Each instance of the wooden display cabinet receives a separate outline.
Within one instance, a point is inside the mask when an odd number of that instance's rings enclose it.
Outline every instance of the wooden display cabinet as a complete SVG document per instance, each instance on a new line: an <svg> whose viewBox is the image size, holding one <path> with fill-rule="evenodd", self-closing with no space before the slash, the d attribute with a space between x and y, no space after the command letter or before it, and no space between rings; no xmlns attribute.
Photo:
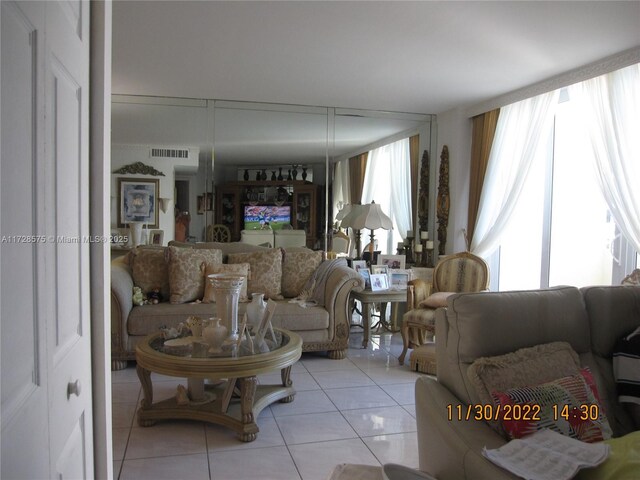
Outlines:
<svg viewBox="0 0 640 480"><path fill-rule="evenodd" d="M243 227L244 206L249 204L250 200L260 205L275 205L277 188L284 188L288 191L287 199L284 204L291 207L291 224L294 229L305 230L308 248L314 248L318 238L320 216L318 212L319 206L319 186L310 182L300 180L286 181L250 181L232 182L218 186L216 190L216 216L215 223L223 224L229 227L233 241L239 241Z"/></svg>
<svg viewBox="0 0 640 480"><path fill-rule="evenodd" d="M241 194L243 189L236 185L223 185L217 188L216 203L216 212L215 223L226 225L230 229L232 241L240 241L240 232L242 228L243 216L243 209L241 205Z"/></svg>

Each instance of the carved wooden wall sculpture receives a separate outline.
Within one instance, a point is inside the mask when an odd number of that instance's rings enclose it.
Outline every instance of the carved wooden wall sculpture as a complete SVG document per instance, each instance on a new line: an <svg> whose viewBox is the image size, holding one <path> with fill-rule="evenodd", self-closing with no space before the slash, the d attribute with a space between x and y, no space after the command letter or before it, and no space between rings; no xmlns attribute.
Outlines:
<svg viewBox="0 0 640 480"><path fill-rule="evenodd" d="M447 229L450 205L449 188L449 155L448 146L444 145L440 158L441 160L439 172L439 181L437 203L438 237L438 247L439 255L444 255L447 236Z"/></svg>
<svg viewBox="0 0 640 480"><path fill-rule="evenodd" d="M429 198L429 171L430 163L428 151L424 150L421 162L421 165L419 181L418 212L418 217L421 231L428 231Z"/></svg>

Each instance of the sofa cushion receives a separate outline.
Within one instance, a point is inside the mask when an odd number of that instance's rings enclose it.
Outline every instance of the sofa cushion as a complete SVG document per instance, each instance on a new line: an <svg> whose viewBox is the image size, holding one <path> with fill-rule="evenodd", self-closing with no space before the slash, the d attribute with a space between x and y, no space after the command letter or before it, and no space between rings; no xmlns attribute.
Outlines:
<svg viewBox="0 0 640 480"><path fill-rule="evenodd" d="M281 299L282 265L282 254L280 249L266 249L258 251L241 253L232 253L228 255L228 264L246 263L250 264L251 277L248 282L248 293L264 293L266 298Z"/></svg>
<svg viewBox="0 0 640 480"><path fill-rule="evenodd" d="M134 285L140 287L144 295L155 290L158 289L166 301L170 295L168 268L165 258L165 248L161 247L137 247L128 253L128 261L131 268Z"/></svg>
<svg viewBox="0 0 640 480"><path fill-rule="evenodd" d="M216 316L216 304L194 303L175 304L165 303L153 305L134 306L130 313L127 324L127 330L130 336L143 336L158 332L161 327L175 327L181 322L186 322L189 316L198 316L204 319Z"/></svg>
<svg viewBox="0 0 640 480"><path fill-rule="evenodd" d="M170 246L175 246L184 248L209 249L217 249L222 251L223 259L224 264L228 262L228 255L231 253L241 253L248 252L269 250L270 248L239 242L205 242L189 243L183 242L171 241L167 244Z"/></svg>
<svg viewBox="0 0 640 480"><path fill-rule="evenodd" d="M314 272L322 262L323 258L323 251L315 251L308 249L292 249L288 248L283 250L282 283L282 294L284 297L291 298L297 297L302 291L305 285Z"/></svg>
<svg viewBox="0 0 640 480"><path fill-rule="evenodd" d="M187 321L188 317L195 315L205 319L216 316L217 308L216 303L196 303L174 304L164 303L155 305L135 306L131 311L127 325L129 335L141 336L156 332L162 327L175 327L178 323ZM305 331L323 331L324 336L329 326L329 313L326 309L319 307L304 308L295 303L290 303L285 300L279 300L272 320L273 326L298 332ZM247 303L239 305L238 312L239 322L246 309Z"/></svg>
<svg viewBox="0 0 640 480"><path fill-rule="evenodd" d="M205 291L203 299L203 303L211 303L215 302L214 288L208 278L208 275L221 273L232 274L236 274L246 277L241 289L239 298L239 302L248 302L247 289L248 279L250 276L250 263L226 264L215 263L211 264L207 263L205 266Z"/></svg>
<svg viewBox="0 0 640 480"><path fill-rule="evenodd" d="M170 292L170 302L176 304L188 302L201 299L204 295L204 291L205 281L204 280L205 264L222 263L222 251L215 249L193 249L170 246L167 250Z"/></svg>
<svg viewBox="0 0 640 480"><path fill-rule="evenodd" d="M321 330L325 330L329 328L329 313L325 308L319 307L303 307L296 303L290 303L287 301L278 301L272 322L274 326L298 332L302 331Z"/></svg>
<svg viewBox="0 0 640 480"><path fill-rule="evenodd" d="M455 294L448 298L448 308L436 310L436 337L444 341L443 348L437 348L438 379L461 400L469 405L480 401L475 395L475 389L470 383L467 373L468 367L479 358L506 354L519 349L556 341L566 341L581 357L581 364L595 368L590 349L589 323L580 291L574 287L559 287L543 290L465 293Z"/></svg>
<svg viewBox="0 0 640 480"><path fill-rule="evenodd" d="M618 340L640 326L640 286L590 286L581 289L588 316L592 349L597 369L593 369L607 414L609 418L615 436L623 435L631 431L634 423L625 406L617 401L616 383L613 374L613 368L612 357L615 345Z"/></svg>
<svg viewBox="0 0 640 480"><path fill-rule="evenodd" d="M419 302L418 306L425 308L432 308L447 307L447 298L456 292L435 292L427 297L427 298Z"/></svg>
<svg viewBox="0 0 640 480"><path fill-rule="evenodd" d="M503 392L499 391L492 392L493 397L502 410L502 424L510 439L521 438L541 429L546 428L576 439L590 443L597 442L611 438L611 428L600 404L596 386L589 370L585 369L578 374L560 378L543 384L515 388ZM526 404L532 409L521 409Z"/></svg>

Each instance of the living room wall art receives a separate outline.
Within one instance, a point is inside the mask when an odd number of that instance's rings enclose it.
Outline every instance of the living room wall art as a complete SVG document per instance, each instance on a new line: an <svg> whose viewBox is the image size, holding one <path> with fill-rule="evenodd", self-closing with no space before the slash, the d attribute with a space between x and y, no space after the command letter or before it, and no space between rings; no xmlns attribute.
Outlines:
<svg viewBox="0 0 640 480"><path fill-rule="evenodd" d="M158 199L159 195L159 179L128 178L122 177L118 179L119 204L118 217L118 227L123 228L129 224L136 222L146 224L148 228L158 228L159 224Z"/></svg>
<svg viewBox="0 0 640 480"><path fill-rule="evenodd" d="M437 202L438 238L438 250L439 255L444 255L447 238L447 230L450 206L449 185L449 151L446 145L442 148L439 176L439 184Z"/></svg>

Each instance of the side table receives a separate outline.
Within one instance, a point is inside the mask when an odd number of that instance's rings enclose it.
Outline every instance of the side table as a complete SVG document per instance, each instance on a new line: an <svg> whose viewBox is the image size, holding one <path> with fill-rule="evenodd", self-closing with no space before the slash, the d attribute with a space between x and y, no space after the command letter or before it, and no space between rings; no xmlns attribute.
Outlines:
<svg viewBox="0 0 640 480"><path fill-rule="evenodd" d="M375 291L368 290L358 291L353 291L350 293L351 299L360 301L362 305L362 314L364 331L363 348L367 348L370 335L370 305L376 303L399 303L406 302L407 298L407 289L398 290L390 289L389 290Z"/></svg>

